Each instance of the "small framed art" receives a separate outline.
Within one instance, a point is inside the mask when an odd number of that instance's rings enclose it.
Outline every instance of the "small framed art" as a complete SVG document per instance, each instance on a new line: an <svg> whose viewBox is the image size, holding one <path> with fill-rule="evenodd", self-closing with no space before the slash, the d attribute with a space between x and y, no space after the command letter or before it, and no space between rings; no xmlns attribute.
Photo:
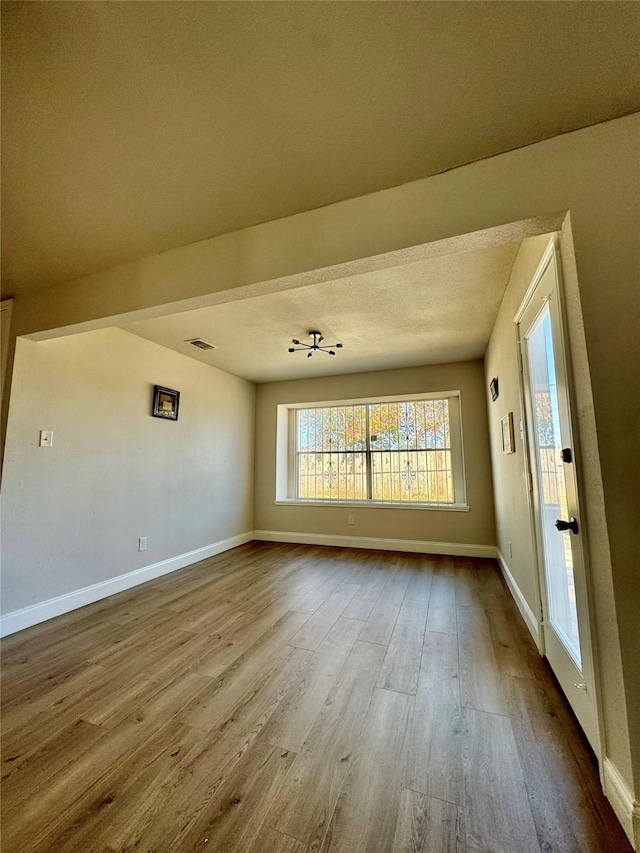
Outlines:
<svg viewBox="0 0 640 853"><path fill-rule="evenodd" d="M179 406L180 392L161 386L155 384L153 396L152 416L172 420L177 420Z"/></svg>
<svg viewBox="0 0 640 853"><path fill-rule="evenodd" d="M499 394L499 387L498 378L494 377L489 384L490 391L493 402L498 398Z"/></svg>
<svg viewBox="0 0 640 853"><path fill-rule="evenodd" d="M503 453L510 454L515 452L513 420L513 412L509 412L501 421L502 435L502 445Z"/></svg>

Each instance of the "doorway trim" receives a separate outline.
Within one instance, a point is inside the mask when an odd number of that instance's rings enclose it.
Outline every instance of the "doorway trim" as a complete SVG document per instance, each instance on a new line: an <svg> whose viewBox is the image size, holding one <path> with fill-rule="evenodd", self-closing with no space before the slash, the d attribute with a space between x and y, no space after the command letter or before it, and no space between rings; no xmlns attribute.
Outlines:
<svg viewBox="0 0 640 853"><path fill-rule="evenodd" d="M533 492L533 472L531 466L529 431L525 401L526 393L519 326L534 293L551 262L555 260L554 264L562 340L561 345L567 382L567 392L569 400L569 424L574 452L577 498L582 519L586 516L586 498L583 492L582 458L579 434L575 418L576 400L567 317L559 232L551 237L514 317L514 325L519 363L519 393L521 410L522 438L529 486L527 499L532 536L535 543L537 608L540 620L539 631L540 642L538 646L541 654L546 657L543 624L543 585L544 560L537 523L536 510ZM596 743L591 744L598 761L600 778L604 789L606 749L599 660L596 639L595 611L588 536L583 536L582 541L587 607L587 625L589 649L591 657L596 725Z"/></svg>

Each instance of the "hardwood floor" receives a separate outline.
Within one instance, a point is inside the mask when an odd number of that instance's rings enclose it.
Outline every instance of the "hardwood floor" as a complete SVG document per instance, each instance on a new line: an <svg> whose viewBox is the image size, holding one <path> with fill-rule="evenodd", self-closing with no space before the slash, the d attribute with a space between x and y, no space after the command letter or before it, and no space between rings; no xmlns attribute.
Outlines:
<svg viewBox="0 0 640 853"><path fill-rule="evenodd" d="M243 853L490 853L625 853L632 850L600 789L595 764L545 662L538 657L493 561L262 543L252 543L5 639L2 653L2 852L185 853L204 850Z"/></svg>

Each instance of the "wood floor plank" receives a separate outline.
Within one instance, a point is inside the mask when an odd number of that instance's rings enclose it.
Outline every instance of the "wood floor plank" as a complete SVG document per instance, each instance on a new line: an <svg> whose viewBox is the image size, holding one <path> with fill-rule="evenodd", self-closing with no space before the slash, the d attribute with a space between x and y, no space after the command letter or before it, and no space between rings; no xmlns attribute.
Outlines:
<svg viewBox="0 0 640 853"><path fill-rule="evenodd" d="M11 684L17 685L34 676L39 676L43 668L50 669L58 660L68 660L69 656L81 654L83 660L89 659L94 650L99 650L128 637L131 632L126 626L122 626L111 620L100 621L92 624L83 619L69 626L67 631L54 628L50 640L43 642L43 637L28 643L13 655L3 655L2 667L3 675L10 676ZM78 637L82 640L81 650L78 647ZM5 639L2 643L5 652Z"/></svg>
<svg viewBox="0 0 640 853"><path fill-rule="evenodd" d="M512 853L516 851L538 851L539 846L534 822L510 720L506 717L469 708L465 712L467 745L466 750L466 783L465 828L468 851L475 853L490 851L497 853Z"/></svg>
<svg viewBox="0 0 640 853"><path fill-rule="evenodd" d="M455 573L456 597L456 605L467 606L484 606L488 596L506 596L505 589L495 560L455 556L453 560Z"/></svg>
<svg viewBox="0 0 640 853"><path fill-rule="evenodd" d="M206 849L247 853L426 853L531 853L631 853L631 848L600 787L596 763L547 664L533 647L494 561L253 542L4 639L2 649L2 853L191 853Z"/></svg>
<svg viewBox="0 0 640 853"><path fill-rule="evenodd" d="M87 664L72 680L59 686L32 705L24 707L23 719L20 725L20 707L9 715L10 724L2 733L2 749L14 755L23 755L42 746L44 742L69 726L74 720L82 718L89 722L101 723L109 715L119 708L124 710L125 715L133 712L134 706L128 704L140 694L142 684L169 679L175 674L175 670L184 668L183 653L195 654L194 643L203 643L202 638L184 641L184 635L170 638L169 646L164 645L133 655L126 665L119 667L106 667L95 664ZM204 653L201 647L197 654Z"/></svg>
<svg viewBox="0 0 640 853"><path fill-rule="evenodd" d="M455 571L452 557L440 557L434 569L427 623L427 631L456 634L456 604Z"/></svg>
<svg viewBox="0 0 640 853"><path fill-rule="evenodd" d="M334 571L346 568L351 571L354 564L344 559L344 549L338 548L329 549L321 546L301 546L309 557L298 565L293 573L289 576L291 580L297 580L301 578L305 580L306 592L312 587L306 581L313 580L313 585L317 585L332 577ZM295 592L301 592L298 588Z"/></svg>
<svg viewBox="0 0 640 853"><path fill-rule="evenodd" d="M402 793L393 847L391 853L443 853L465 853L466 847L462 809L454 804L433 798L411 790L404 789Z"/></svg>
<svg viewBox="0 0 640 853"><path fill-rule="evenodd" d="M322 853L361 853L373 850L391 850L393 846L402 790L402 765L408 746L408 737L414 705L414 697L376 688L372 698L368 715L345 782L339 797L321 849Z"/></svg>
<svg viewBox="0 0 640 853"><path fill-rule="evenodd" d="M274 802L268 821L269 826L311 844L315 850L323 840L336 803L349 769L349 763L358 742L385 653L383 646L357 642L294 763L291 771Z"/></svg>
<svg viewBox="0 0 640 853"><path fill-rule="evenodd" d="M464 806L464 784L463 747L465 732L460 700L458 670L458 652L456 636L444 633L426 632L418 687L410 737L411 747L407 761L405 783L407 788Z"/></svg>
<svg viewBox="0 0 640 853"><path fill-rule="evenodd" d="M149 589L146 601L133 598L127 608L119 609L116 619L119 624L135 624L143 617L159 607L179 612L184 612L200 602L215 582L223 576L221 572L210 571L203 577L193 577L179 585L159 590Z"/></svg>
<svg viewBox="0 0 640 853"><path fill-rule="evenodd" d="M156 835L153 846L149 845L149 853L174 853L177 849L190 850L199 849L206 843L206 849L228 853L244 853L255 844L274 797L286 777L295 758L295 754L258 740L227 776L212 798L205 803L200 813L195 812L192 820L181 825L172 837Z"/></svg>
<svg viewBox="0 0 640 853"><path fill-rule="evenodd" d="M320 645L359 589L359 585L343 582L328 596L326 600L306 622L291 640L291 645L315 651Z"/></svg>
<svg viewBox="0 0 640 853"><path fill-rule="evenodd" d="M258 573L243 583L237 583L235 589L229 591L228 600L237 607L248 612L258 612L268 605L273 603L283 596L283 583L282 578L263 573ZM302 596L287 592L286 594L291 597L291 607L300 600Z"/></svg>
<svg viewBox="0 0 640 853"><path fill-rule="evenodd" d="M135 821L128 824L110 824L105 836L107 843L119 850L142 850L155 851L155 844L175 833L175 826L193 822L212 799L231 771L243 758L260 736L271 715L292 683L308 663L310 652L289 647L289 658L281 660L272 678L265 679L254 691L250 697L243 697L206 737L201 730L186 727L194 734L195 740L190 749L182 749L178 755L176 763L160 776L159 784L149 788L146 795L138 803Z"/></svg>
<svg viewBox="0 0 640 853"><path fill-rule="evenodd" d="M3 809L3 822L2 843L4 853L15 851L26 853L34 848L47 849L46 845L41 844L42 839L55 832L63 824L74 807L98 785L104 782L113 768L130 759L160 728L156 723L142 723L132 720L115 729L106 731L90 750L83 753L67 766L65 772L56 774L49 784L30 790L27 797L14 806Z"/></svg>
<svg viewBox="0 0 640 853"><path fill-rule="evenodd" d="M211 596L207 592L220 595L221 587L231 584L231 579L227 578L223 572L212 572L203 578L195 578L186 589L182 585L164 591L160 600L162 608L181 613L190 613L202 603L203 599L211 601ZM220 598L229 597L228 593Z"/></svg>
<svg viewBox="0 0 640 853"><path fill-rule="evenodd" d="M457 606L457 613L461 698L463 706L498 714L508 715L508 709L503 690L503 678L498 667L493 647L488 620L485 611L479 607Z"/></svg>
<svg viewBox="0 0 640 853"><path fill-rule="evenodd" d="M3 658L2 663L3 672L11 671L15 665L22 667L33 659L41 663L60 653L68 653L77 647L77 638L82 637L83 652L86 647L93 648L92 638L98 636L98 647L104 632L110 633L115 631L126 636L126 629L123 625L116 629L117 623L111 618L113 614L118 612L122 604L112 599L126 601L131 596L131 592L120 594L32 627L13 635L2 639ZM12 672L12 681L18 677Z"/></svg>
<svg viewBox="0 0 640 853"><path fill-rule="evenodd" d="M121 850L123 846L110 840L115 827L120 834L137 823L140 812L144 810L166 774L170 773L182 754L197 743L198 733L173 720L156 730L154 735L116 761L102 768L102 772L94 777L84 790L79 791L73 807L57 811L48 822L48 831L33 849L54 850L58 853L76 853L101 849L106 841L112 849Z"/></svg>
<svg viewBox="0 0 640 853"><path fill-rule="evenodd" d="M627 849L627 841L608 801L603 798L597 776L597 764L580 732L573 716L551 681L546 684L529 678L509 677L508 682L511 721L541 850L565 850L577 853L584 851L620 851ZM575 749L582 753L582 762L575 761Z"/></svg>
<svg viewBox="0 0 640 853"><path fill-rule="evenodd" d="M31 792L40 788L55 775L62 772L70 763L86 752L102 737L103 733L99 727L81 720L77 720L48 740L38 749L33 749L22 755L11 754L3 751L2 762L2 806L4 811L18 805L26 800Z"/></svg>
<svg viewBox="0 0 640 853"><path fill-rule="evenodd" d="M307 593L306 593L294 607L297 611L310 614L315 613L324 603L327 599L344 581L345 571L336 566L331 572L331 576L324 581L316 585Z"/></svg>
<svg viewBox="0 0 640 853"><path fill-rule="evenodd" d="M287 644L287 640L298 630L301 622L307 618L306 614L292 613L287 614L242 655L238 656L233 663L209 683L183 711L181 717L187 724L208 732L234 707L246 696L252 696L282 663L292 656L292 647ZM195 673L202 674L202 667L198 666ZM204 669L210 670L211 666L207 663Z"/></svg>
<svg viewBox="0 0 640 853"><path fill-rule="evenodd" d="M414 695L417 689L428 608L429 599L421 597L413 598L405 597L392 634L378 683L378 687Z"/></svg>
<svg viewBox="0 0 640 853"><path fill-rule="evenodd" d="M118 657L116 662L110 657L99 664L108 670L113 670L142 678L147 677L154 677L156 673L163 672L170 668L174 661L183 654L183 650L187 648L191 650L196 646L207 646L202 639L195 635L185 631L175 630L167 630L166 635L147 642L140 640L124 658Z"/></svg>
<svg viewBox="0 0 640 853"><path fill-rule="evenodd" d="M228 634L222 634L217 637L219 641L206 656L201 659L194 668L196 672L211 677L216 677L222 673L262 638L266 634L276 634L282 643L287 643L309 618L307 614L289 612L289 601L283 596L283 601L263 611L257 616L236 628Z"/></svg>
<svg viewBox="0 0 640 853"><path fill-rule="evenodd" d="M489 627L494 653L501 675L510 675L534 679L538 677L540 656L526 627L512 600L502 596L489 595L485 598Z"/></svg>
<svg viewBox="0 0 640 853"><path fill-rule="evenodd" d="M383 589L387 582L387 575L382 571L377 571L361 582L360 589L353 598L343 613L344 617L366 622L370 616L373 609L379 599Z"/></svg>
<svg viewBox="0 0 640 853"><path fill-rule="evenodd" d="M335 576L339 569L334 560L329 559L326 553L319 555L317 559L304 563L293 573L287 578L287 591L305 596L317 589Z"/></svg>
<svg viewBox="0 0 640 853"><path fill-rule="evenodd" d="M385 586L364 627L360 639L364 642L376 643L384 645L389 644L407 589L408 581L400 581L390 580Z"/></svg>
<svg viewBox="0 0 640 853"><path fill-rule="evenodd" d="M107 673L106 668L97 665L84 663L81 667L70 669L69 678L58 683L53 682L49 690L36 693L33 699L30 694L24 697L23 702L12 703L2 710L2 743L11 742L11 733L18 729L24 730L34 718L49 714L51 709L58 710L64 705L72 702L85 691L91 691L95 688L96 680Z"/></svg>
<svg viewBox="0 0 640 853"><path fill-rule="evenodd" d="M106 623L100 631L92 630L87 638L82 637L80 644L75 637L67 642L59 642L24 657L20 654L15 665L4 657L2 691L4 709L13 704L22 704L43 695L57 685L62 683L85 666L99 649L110 648L118 643L126 641L129 634L127 629L112 623Z"/></svg>
<svg viewBox="0 0 640 853"><path fill-rule="evenodd" d="M307 853L308 846L296 839L278 832L263 825L250 849L249 853Z"/></svg>
<svg viewBox="0 0 640 853"><path fill-rule="evenodd" d="M50 739L57 736L90 709L99 707L104 699L129 688L137 681L137 676L126 669L111 669L95 665L91 669L92 677L75 693L69 693L60 701L41 709L22 726L18 726L2 736L2 754L23 755L40 748Z"/></svg>
<svg viewBox="0 0 640 853"><path fill-rule="evenodd" d="M224 596L213 604L209 596L205 596L202 601L182 613L181 625L183 630L193 633L207 633L211 634L223 630L231 622L236 621L244 615L245 611L233 604L229 596Z"/></svg>
<svg viewBox="0 0 640 853"><path fill-rule="evenodd" d="M90 662L108 666L118 667L130 661L132 656L142 650L158 649L158 644L169 644L173 641L176 632L185 634L185 640L189 637L189 633L181 630L179 616L168 611L155 612L151 624L142 624L132 631L123 639L109 645L105 644L102 649L86 657Z"/></svg>
<svg viewBox="0 0 640 853"><path fill-rule="evenodd" d="M413 555L408 555L408 562L409 574L406 598L414 598L429 599L431 593L435 563L434 558L423 555Z"/></svg>
<svg viewBox="0 0 640 853"><path fill-rule="evenodd" d="M307 667L292 687L271 719L265 735L271 744L295 752L299 752L325 701L353 648L364 623L354 620L340 617L312 657Z"/></svg>
<svg viewBox="0 0 640 853"><path fill-rule="evenodd" d="M167 679L160 681L147 681L133 699L124 701L119 696L115 701L104 703L98 713L87 712L84 717L91 717L93 722L105 728L112 728L120 724L133 714L139 722L146 719L169 720L179 713L209 686L211 679L192 672L184 672L173 679Z"/></svg>

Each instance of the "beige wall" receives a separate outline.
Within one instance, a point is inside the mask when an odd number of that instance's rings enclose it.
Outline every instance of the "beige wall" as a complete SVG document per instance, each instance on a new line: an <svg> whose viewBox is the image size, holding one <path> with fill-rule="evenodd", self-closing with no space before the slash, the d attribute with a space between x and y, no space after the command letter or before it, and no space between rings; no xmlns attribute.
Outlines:
<svg viewBox="0 0 640 853"><path fill-rule="evenodd" d="M590 374L585 343L582 310L574 259L571 229L568 222L559 234L563 285L563 300L568 332L568 359L573 372L572 406L574 421L574 449L580 484L581 512L590 580L591 618L595 628L593 632L593 654L598 670L605 749L622 751L629 725L626 705L617 700L625 691L611 576L601 570L610 562L600 465L594 450L597 446L591 393ZM518 347L514 318L551 238L548 234L523 240L512 271L485 356L485 367L487 382L494 376L499 376L500 394L496 402L487 399L496 510L497 544L503 558L530 608L536 616L540 613L534 538L530 518L525 454L518 425L523 416L520 387ZM502 454L500 420L509 411L514 412L516 454ZM513 555L509 556L509 541Z"/></svg>
<svg viewBox="0 0 640 853"><path fill-rule="evenodd" d="M621 666L610 660L619 688L606 695L606 713L615 716L620 705L627 707L628 725L609 733L605 749L632 792L640 793L640 637L637 556L640 550L640 526L637 522L640 464L637 426L640 421L640 374L640 341L637 319L640 314L640 156L640 115L636 114L555 138L391 189L229 234L36 293L15 303L15 327L17 334L50 333L73 324L113 324L113 318L140 319L178 306L184 308L310 283L324 277L346 276L362 266L359 260L498 226L545 218L538 233L549 230L548 216L569 211L572 223L579 294L590 373L589 394L580 394L584 405L593 397L592 426L582 443L582 456L592 461L591 472L602 465L603 535L608 540L592 563L592 574L601 587L605 608L616 614L618 624L601 622L599 628L621 652ZM591 481L584 488L600 488Z"/></svg>
<svg viewBox="0 0 640 853"><path fill-rule="evenodd" d="M409 368L258 385L256 403L255 526L257 530L412 540L494 546L495 541L483 367L482 361ZM274 505L275 489L276 410L279 404L288 404L442 391L460 390L461 398L468 512L362 507L322 507ZM348 513L355 515L355 525L347 525Z"/></svg>
<svg viewBox="0 0 640 853"><path fill-rule="evenodd" d="M514 265L492 333L485 357L486 383L496 376L499 381L499 396L496 402L487 397L495 505L497 544L503 558L531 610L538 616L539 596L536 578L535 542L530 521L527 468L519 424L523 417L521 406L519 360L514 318L550 239L547 234L523 241ZM514 423L515 454L502 453L501 419L513 411ZM508 553L510 541L512 556Z"/></svg>
<svg viewBox="0 0 640 853"><path fill-rule="evenodd" d="M2 608L5 614L251 530L255 385L114 328L42 343L19 341L16 353L3 485ZM179 421L169 422L150 416L152 387L156 383L181 391ZM53 448L38 447L40 429L54 430ZM139 554L137 547L139 537L148 536L148 551Z"/></svg>

